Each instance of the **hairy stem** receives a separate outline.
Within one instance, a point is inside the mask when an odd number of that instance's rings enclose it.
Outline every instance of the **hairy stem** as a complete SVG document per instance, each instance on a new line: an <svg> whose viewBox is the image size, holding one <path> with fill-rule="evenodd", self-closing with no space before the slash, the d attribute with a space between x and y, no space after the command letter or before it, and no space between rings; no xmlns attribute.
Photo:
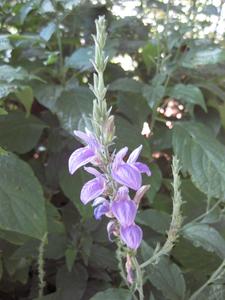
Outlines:
<svg viewBox="0 0 225 300"><path fill-rule="evenodd" d="M173 157L172 169L173 175L173 189L174 193L173 200L173 209L172 218L169 230L167 239L165 243L162 247L161 249L155 251L155 252L152 257L140 265L140 268L144 268L150 264L154 264L158 262L161 256L166 255L168 255L172 249L176 240L178 236L178 231L180 230L182 222L182 217L181 210L182 200L180 188L181 184L181 182L179 174L180 168L178 159L175 157Z"/></svg>
<svg viewBox="0 0 225 300"><path fill-rule="evenodd" d="M39 287L39 297L42 297L45 285L44 276L45 278L44 263L44 248L47 241L47 233L45 233L42 239L39 247L38 256L38 269Z"/></svg>

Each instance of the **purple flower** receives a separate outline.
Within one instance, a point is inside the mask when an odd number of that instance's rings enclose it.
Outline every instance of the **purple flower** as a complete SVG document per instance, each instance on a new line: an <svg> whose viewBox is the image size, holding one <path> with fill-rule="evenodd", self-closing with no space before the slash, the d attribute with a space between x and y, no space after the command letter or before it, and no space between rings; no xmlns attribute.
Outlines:
<svg viewBox="0 0 225 300"><path fill-rule="evenodd" d="M132 152L129 157L126 163L123 159L125 157L128 151L127 147L122 148L115 156L114 160L112 164L112 175L113 179L117 181L117 182L130 188L134 190L138 190L141 186L141 180L142 182L141 173L146 173L148 176L152 174L151 173L147 165L143 164L144 163L137 162L137 160L140 154L142 148L142 144Z"/></svg>
<svg viewBox="0 0 225 300"><path fill-rule="evenodd" d="M115 221L111 221L107 224L107 228L108 238L111 242L113 242L112 237L112 236L117 230Z"/></svg>
<svg viewBox="0 0 225 300"><path fill-rule="evenodd" d="M89 168L85 168L85 170L95 176L97 176L95 178L91 180L84 184L81 191L80 198L83 203L86 204L95 199L101 195L102 195L106 188L106 180L103 174L102 174L95 169L91 167L87 167Z"/></svg>
<svg viewBox="0 0 225 300"><path fill-rule="evenodd" d="M111 211L115 217L119 222L122 226L128 226L134 223L137 211L137 207L135 203L131 200L129 196L129 192L127 187L120 187L116 196L116 200L114 200L111 206Z"/></svg>
<svg viewBox="0 0 225 300"><path fill-rule="evenodd" d="M145 164L140 162L137 162L137 160L143 147L141 144L139 147L134 150L133 150L128 159L127 162L128 163L136 167L141 173L146 173L149 177L151 174L149 167Z"/></svg>
<svg viewBox="0 0 225 300"><path fill-rule="evenodd" d="M143 233L141 228L137 225L135 224L131 224L133 225L123 227L122 225L120 228L120 236L122 241L130 248L134 250L138 250L137 249L140 245L143 237Z"/></svg>
<svg viewBox="0 0 225 300"><path fill-rule="evenodd" d="M107 213L111 212L110 211L110 206L109 201L102 197L99 197L95 199L92 205L92 206L96 206L96 208L94 210L94 215L97 220L101 219L101 217Z"/></svg>
<svg viewBox="0 0 225 300"><path fill-rule="evenodd" d="M77 169L85 165L90 162L94 162L98 157L97 158L97 153L101 146L100 145L97 140L91 132L86 129L86 133L85 133L81 131L74 131L75 136L79 137L87 146L80 148L76 149L71 155L69 159L69 173L74 174Z"/></svg>

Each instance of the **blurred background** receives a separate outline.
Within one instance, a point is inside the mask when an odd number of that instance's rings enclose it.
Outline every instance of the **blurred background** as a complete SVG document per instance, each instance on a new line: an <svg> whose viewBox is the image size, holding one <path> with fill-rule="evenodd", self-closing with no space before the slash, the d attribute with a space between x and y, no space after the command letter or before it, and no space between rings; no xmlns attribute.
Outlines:
<svg viewBox="0 0 225 300"><path fill-rule="evenodd" d="M117 138L114 144L117 150L126 145L131 150L143 144L142 160L149 165L153 175L144 182L152 186L142 202L137 221L144 229L144 241L138 255L140 261L147 259L157 244L165 241L172 211L171 188L171 159L173 154L177 155L182 165L182 187L184 224L189 224L188 229L183 228L179 239L170 256L152 269L146 271L144 282L145 300L169 299L174 300L186 299L205 282L225 257L224 203L225 185L225 52L224 44L225 24L225 4L223 0L151 0L115 1L55 0L6 1L0 0L0 7L0 232L0 300L11 300L39 299L47 300L72 300L131 299L121 280L115 253L115 245L109 242L106 231L107 220L95 221L92 215L92 206L84 206L80 201L80 190L87 177L81 170L71 177L68 172L68 156L81 145L73 136L73 130L89 128L93 97L87 83L92 83L93 69L90 60L93 56L93 41L92 36L95 32L95 18L105 14L108 28L108 38L105 50L110 59L105 74L105 81L108 86L107 100L115 117ZM223 300L225 296L223 273L213 284L206 288L198 299ZM199 222L190 223L197 217ZM45 284L44 293L40 292Z"/></svg>

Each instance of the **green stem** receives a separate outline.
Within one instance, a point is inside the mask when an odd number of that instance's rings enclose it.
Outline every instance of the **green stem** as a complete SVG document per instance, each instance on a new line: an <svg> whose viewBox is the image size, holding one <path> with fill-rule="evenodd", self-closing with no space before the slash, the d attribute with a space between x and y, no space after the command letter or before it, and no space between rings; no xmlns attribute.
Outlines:
<svg viewBox="0 0 225 300"><path fill-rule="evenodd" d="M174 192L173 201L173 209L172 218L166 242L160 250L156 250L152 257L140 265L140 268L144 268L149 265L152 264L157 263L161 256L169 254L173 247L178 235L178 231L180 230L182 222L181 208L182 202L181 192L180 190L181 182L179 174L180 168L178 159L175 157L173 157L172 169L173 173L173 188Z"/></svg>
<svg viewBox="0 0 225 300"><path fill-rule="evenodd" d="M44 248L47 241L47 233L45 233L42 239L39 247L38 256L38 269L39 287L39 297L42 297L43 295L45 284L44 278L45 274L44 267Z"/></svg>
<svg viewBox="0 0 225 300"><path fill-rule="evenodd" d="M52 0L54 7L56 11L56 24L57 26L56 31L57 43L59 51L59 72L61 79L61 81L64 85L65 83L65 75L64 66L63 51L61 35L60 28L60 23L61 21L58 14L57 9L57 5L56 0Z"/></svg>

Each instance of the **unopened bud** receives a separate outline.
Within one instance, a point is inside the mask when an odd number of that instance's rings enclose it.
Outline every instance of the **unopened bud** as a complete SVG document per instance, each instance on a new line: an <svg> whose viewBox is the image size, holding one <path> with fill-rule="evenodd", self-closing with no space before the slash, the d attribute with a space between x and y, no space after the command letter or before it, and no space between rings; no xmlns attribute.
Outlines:
<svg viewBox="0 0 225 300"><path fill-rule="evenodd" d="M138 207L139 205L141 200L144 195L148 190L150 187L150 185L142 185L144 186L140 186L142 187L137 191L133 200L136 204Z"/></svg>
<svg viewBox="0 0 225 300"><path fill-rule="evenodd" d="M115 134L115 130L114 117L112 114L107 120L105 126L105 138L107 142L108 143L112 142L113 139Z"/></svg>
<svg viewBox="0 0 225 300"><path fill-rule="evenodd" d="M127 258L125 266L126 267L127 277L127 281L129 284L133 284L134 280L134 274L132 266L131 258L130 255L127 254Z"/></svg>

